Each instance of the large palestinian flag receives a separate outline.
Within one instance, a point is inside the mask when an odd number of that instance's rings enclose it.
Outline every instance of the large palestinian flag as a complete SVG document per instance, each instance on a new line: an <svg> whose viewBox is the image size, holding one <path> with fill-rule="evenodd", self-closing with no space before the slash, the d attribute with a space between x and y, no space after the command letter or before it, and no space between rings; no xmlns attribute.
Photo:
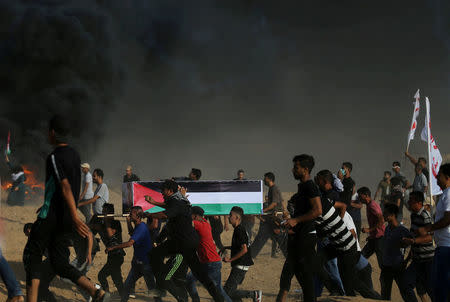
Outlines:
<svg viewBox="0 0 450 302"><path fill-rule="evenodd" d="M241 206L246 214L261 214L262 210L263 196L263 188L262 181L244 180L246 181L182 181L176 182L181 186L186 187L188 198L192 205L196 205L201 207L205 210L205 215L227 215L233 206ZM145 212L159 212L165 210L159 207L154 206L145 201L145 196L149 195L155 200L160 202L164 201L161 192L161 186L163 182L149 182L141 181L139 182L132 182L123 184L123 213L129 213L131 206L141 206Z"/></svg>

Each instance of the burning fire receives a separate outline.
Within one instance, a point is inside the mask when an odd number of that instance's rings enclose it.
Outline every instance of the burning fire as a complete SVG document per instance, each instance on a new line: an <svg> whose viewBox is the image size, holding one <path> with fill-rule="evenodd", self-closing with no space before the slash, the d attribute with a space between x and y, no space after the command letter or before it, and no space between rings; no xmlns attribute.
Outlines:
<svg viewBox="0 0 450 302"><path fill-rule="evenodd" d="M41 195L44 193L45 187L44 183L40 181L36 178L35 172L32 171L32 169L26 166L22 166L26 179L24 183L26 187L25 188L26 200L30 199L35 196ZM5 191L9 190L12 186L12 181L8 181L1 184L1 188Z"/></svg>

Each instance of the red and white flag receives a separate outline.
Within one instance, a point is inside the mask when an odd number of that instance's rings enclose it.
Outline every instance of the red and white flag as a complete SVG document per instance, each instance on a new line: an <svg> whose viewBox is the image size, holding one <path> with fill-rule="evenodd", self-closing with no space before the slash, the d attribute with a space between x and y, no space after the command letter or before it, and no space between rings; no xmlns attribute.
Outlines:
<svg viewBox="0 0 450 302"><path fill-rule="evenodd" d="M440 167L442 163L442 158L441 154L431 133L430 109L430 105L428 97L426 97L426 112L425 125L422 131L421 135L421 139L426 142L427 142L428 150L429 169L430 173L429 186L431 195L438 195L442 193L441 189L437 184L437 176Z"/></svg>
<svg viewBox="0 0 450 302"><path fill-rule="evenodd" d="M414 139L415 133L417 126L417 118L419 114L420 108L420 101L419 103L420 95L419 89L418 89L414 97L416 99L414 109L411 125L408 137L407 147L406 150L410 149L409 148L410 142Z"/></svg>

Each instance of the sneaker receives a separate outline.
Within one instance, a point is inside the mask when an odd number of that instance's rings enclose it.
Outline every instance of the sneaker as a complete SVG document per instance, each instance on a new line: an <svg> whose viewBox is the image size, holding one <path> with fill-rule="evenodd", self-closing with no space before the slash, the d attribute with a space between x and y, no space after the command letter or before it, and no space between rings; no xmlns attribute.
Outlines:
<svg viewBox="0 0 450 302"><path fill-rule="evenodd" d="M257 290L256 292L255 290L255 295L254 302L261 302L262 300L262 292L261 290Z"/></svg>
<svg viewBox="0 0 450 302"><path fill-rule="evenodd" d="M130 299L135 299L136 297L137 296L133 293L129 294L129 296Z"/></svg>
<svg viewBox="0 0 450 302"><path fill-rule="evenodd" d="M150 295L148 296L157 297L162 297L166 296L166 292L162 290L155 288L154 289L150 289L148 293Z"/></svg>

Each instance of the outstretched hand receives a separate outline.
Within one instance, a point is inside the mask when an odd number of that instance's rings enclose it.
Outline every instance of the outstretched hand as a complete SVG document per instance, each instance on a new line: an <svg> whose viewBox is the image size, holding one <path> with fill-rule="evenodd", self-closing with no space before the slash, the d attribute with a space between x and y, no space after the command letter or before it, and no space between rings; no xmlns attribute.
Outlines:
<svg viewBox="0 0 450 302"><path fill-rule="evenodd" d="M189 195L187 195L187 189L185 187L179 186L178 185L178 189L183 196L187 198Z"/></svg>

